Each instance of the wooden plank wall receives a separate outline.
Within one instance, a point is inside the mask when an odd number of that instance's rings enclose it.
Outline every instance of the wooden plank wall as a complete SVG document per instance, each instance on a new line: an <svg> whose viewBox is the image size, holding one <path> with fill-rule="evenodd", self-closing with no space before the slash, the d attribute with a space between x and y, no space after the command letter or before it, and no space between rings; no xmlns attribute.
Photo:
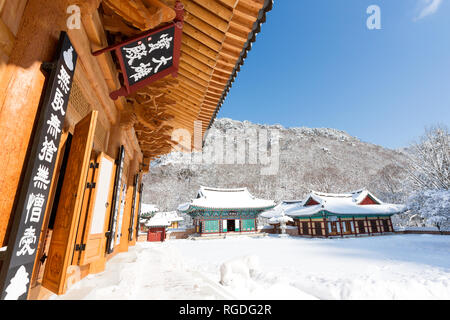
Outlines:
<svg viewBox="0 0 450 320"><path fill-rule="evenodd" d="M26 4L28 0L0 0L0 88L4 89L8 82L8 73L7 66L14 48L15 42L17 38L20 25ZM6 185L6 179L9 178L5 175L0 176L0 188L5 197L10 198L0 198L0 247L4 246L6 241L5 240L10 218L10 212L12 207L11 196L11 190ZM1 156L1 160L0 168L2 172L6 169L7 162ZM0 119L2 118L3 104L4 97L0 95ZM2 140L5 141L5 138L2 134Z"/></svg>

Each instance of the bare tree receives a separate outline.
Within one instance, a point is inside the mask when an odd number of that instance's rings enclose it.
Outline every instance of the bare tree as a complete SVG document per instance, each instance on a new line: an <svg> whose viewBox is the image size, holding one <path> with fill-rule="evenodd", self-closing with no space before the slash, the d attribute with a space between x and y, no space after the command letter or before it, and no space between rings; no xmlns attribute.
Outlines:
<svg viewBox="0 0 450 320"><path fill-rule="evenodd" d="M308 171L303 175L303 179L306 184L310 186L310 188L318 191L325 192L336 192L336 185L339 180L343 178L340 174L338 169L334 167L326 167L316 170Z"/></svg>
<svg viewBox="0 0 450 320"><path fill-rule="evenodd" d="M404 167L397 164L392 163L385 166L377 172L375 176L373 181L369 184L371 190L376 193L379 198L386 202L395 203L403 203L407 197L407 193L405 189L405 183L407 179L407 172Z"/></svg>
<svg viewBox="0 0 450 320"><path fill-rule="evenodd" d="M404 169L398 165L394 164L389 164L382 168L379 172L380 182L386 190L387 191L391 193L396 193L402 186L402 172L404 172Z"/></svg>

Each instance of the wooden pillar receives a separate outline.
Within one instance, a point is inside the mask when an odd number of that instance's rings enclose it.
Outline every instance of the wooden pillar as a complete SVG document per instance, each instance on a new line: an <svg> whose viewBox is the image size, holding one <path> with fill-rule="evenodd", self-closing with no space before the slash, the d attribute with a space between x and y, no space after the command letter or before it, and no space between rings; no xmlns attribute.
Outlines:
<svg viewBox="0 0 450 320"><path fill-rule="evenodd" d="M342 226L341 219L339 216L338 221L340 228L340 234L342 238L343 236L342 228L343 230Z"/></svg>
<svg viewBox="0 0 450 320"><path fill-rule="evenodd" d="M371 234L371 227L368 220L368 219L367 215L365 218L367 229L367 231L370 237Z"/></svg>
<svg viewBox="0 0 450 320"><path fill-rule="evenodd" d="M354 233L355 237L357 236L359 231L356 225L356 221L354 215L352 218L354 230Z"/></svg>
<svg viewBox="0 0 450 320"><path fill-rule="evenodd" d="M312 237L313 235L312 229L313 231L312 224L312 220L313 219L309 218L309 233Z"/></svg>
<svg viewBox="0 0 450 320"><path fill-rule="evenodd" d="M388 223L390 230L390 232L394 232L394 229L392 223L391 218L389 215Z"/></svg>
<svg viewBox="0 0 450 320"><path fill-rule="evenodd" d="M384 233L385 231L385 229L381 218L379 217L378 216L378 221L380 232L380 233Z"/></svg>

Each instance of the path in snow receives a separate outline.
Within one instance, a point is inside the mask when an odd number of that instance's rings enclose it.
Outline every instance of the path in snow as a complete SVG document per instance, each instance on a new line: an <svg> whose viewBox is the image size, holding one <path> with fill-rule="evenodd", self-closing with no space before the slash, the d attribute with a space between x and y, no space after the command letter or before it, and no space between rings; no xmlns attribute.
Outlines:
<svg viewBox="0 0 450 320"><path fill-rule="evenodd" d="M450 299L450 236L422 235L401 235L339 239L279 238L275 235L260 239L246 237L212 240L173 240L162 243L139 243L127 253L118 255L108 262L106 271L97 275L91 275L72 287L65 296L51 298L68 299L316 299ZM258 256L263 270L253 279L244 279L228 287L220 286L220 265L226 261L251 254Z"/></svg>
<svg viewBox="0 0 450 320"><path fill-rule="evenodd" d="M222 290L219 285L212 282L195 271L188 270L183 265L182 258L174 247L165 243L138 243L136 247L131 247L128 252L117 255L108 262L105 271L99 274L88 276L73 286L65 295L59 296L54 295L49 299L74 300L86 299L90 300L121 299L138 299L158 300L185 299L189 300L202 299L234 299Z"/></svg>

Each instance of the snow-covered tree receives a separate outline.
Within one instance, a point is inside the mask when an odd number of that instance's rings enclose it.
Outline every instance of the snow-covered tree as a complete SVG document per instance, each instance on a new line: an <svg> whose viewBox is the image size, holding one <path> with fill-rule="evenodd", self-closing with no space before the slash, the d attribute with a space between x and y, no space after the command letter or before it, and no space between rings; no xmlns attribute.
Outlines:
<svg viewBox="0 0 450 320"><path fill-rule="evenodd" d="M338 168L334 167L324 167L316 170L312 170L307 172L303 175L303 180L305 184L309 187L309 191L311 190L315 190L323 192L343 192L341 185L348 183L346 175L340 172ZM340 185L337 185L336 181L340 181Z"/></svg>
<svg viewBox="0 0 450 320"><path fill-rule="evenodd" d="M412 187L415 191L410 195L407 201L408 213L410 220L419 218L423 219L425 225L437 227L439 231L450 228L450 135L446 126L442 125L436 125L426 130L423 136L409 148L410 158L410 163L407 167L408 174Z"/></svg>
<svg viewBox="0 0 450 320"><path fill-rule="evenodd" d="M450 186L450 135L446 126L442 125L438 125L427 129L425 133L420 139L419 143L414 143L411 147L411 164L408 169L413 184L419 189L438 189L449 190Z"/></svg>
<svg viewBox="0 0 450 320"><path fill-rule="evenodd" d="M439 231L447 230L450 226L450 190L426 190L416 192L408 198L407 203L408 208L413 215L417 214L425 220L426 224L437 227Z"/></svg>
<svg viewBox="0 0 450 320"><path fill-rule="evenodd" d="M403 204L408 196L410 189L405 184L407 177L407 172L404 167L397 164L392 163L385 166L380 170L376 174L373 179L368 185L369 189L373 191L382 201L390 203L394 203Z"/></svg>

